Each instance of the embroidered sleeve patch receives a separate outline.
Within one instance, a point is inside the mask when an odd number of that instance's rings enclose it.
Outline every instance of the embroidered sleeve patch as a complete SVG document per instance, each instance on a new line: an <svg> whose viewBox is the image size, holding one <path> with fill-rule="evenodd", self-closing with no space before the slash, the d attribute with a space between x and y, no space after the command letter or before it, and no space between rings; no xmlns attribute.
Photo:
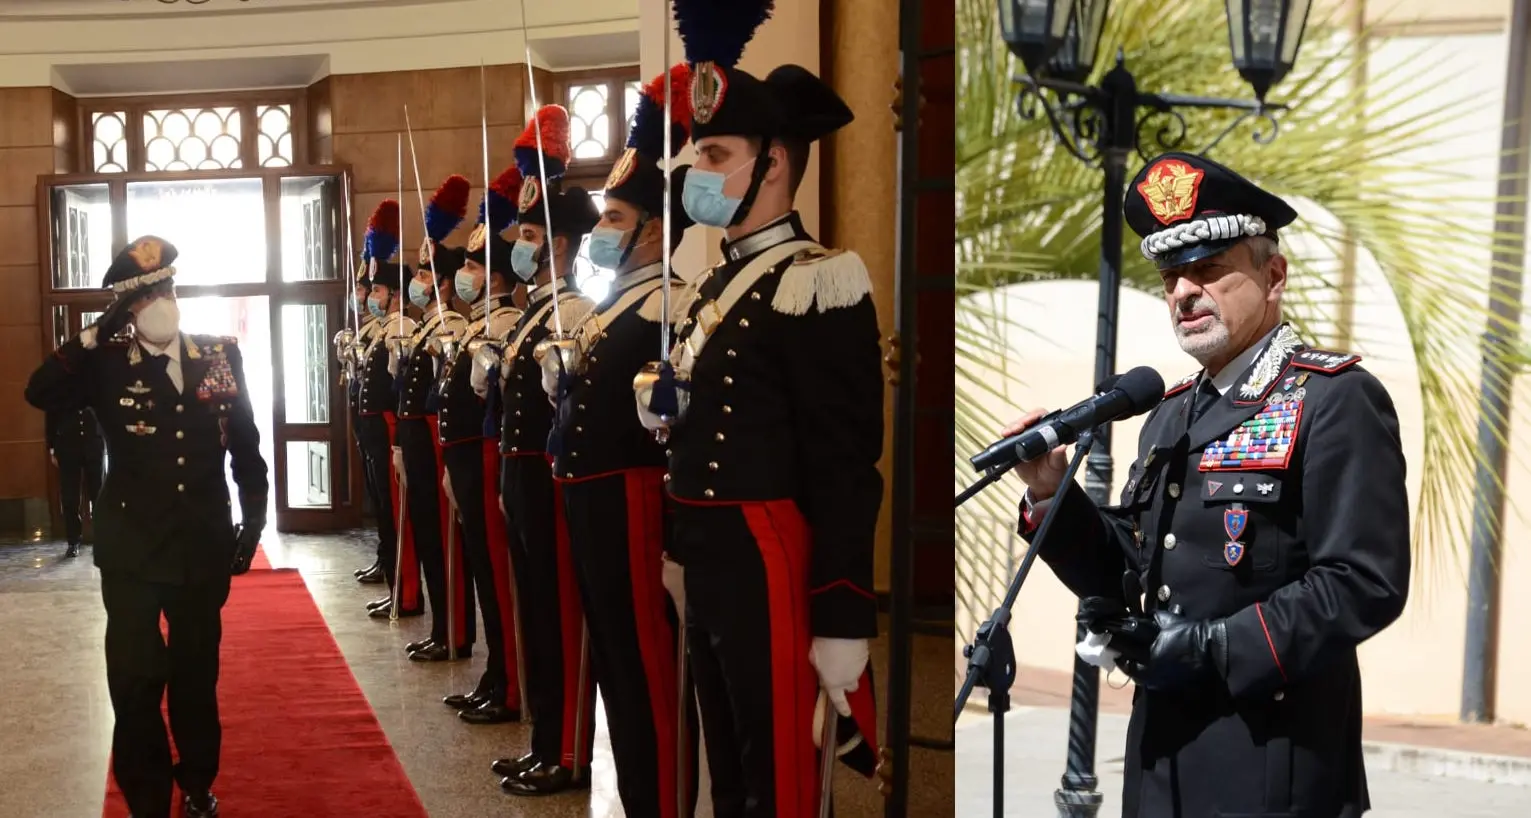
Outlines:
<svg viewBox="0 0 1531 818"><path fill-rule="evenodd" d="M1232 431L1225 439L1209 444L1204 451L1199 467L1199 471L1237 471L1261 469L1284 469L1288 466L1297 435L1302 413L1302 401L1296 400L1269 404Z"/></svg>

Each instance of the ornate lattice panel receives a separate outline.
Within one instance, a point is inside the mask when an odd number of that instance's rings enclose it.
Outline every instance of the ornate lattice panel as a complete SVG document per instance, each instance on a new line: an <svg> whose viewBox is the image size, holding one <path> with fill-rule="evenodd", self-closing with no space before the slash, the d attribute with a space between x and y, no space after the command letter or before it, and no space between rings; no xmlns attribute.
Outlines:
<svg viewBox="0 0 1531 818"><path fill-rule="evenodd" d="M292 109L291 105L261 105L256 107L257 135L257 158L260 167L284 167L291 166L293 162L293 142Z"/></svg>
<svg viewBox="0 0 1531 818"><path fill-rule="evenodd" d="M570 113L571 141L574 159L604 159L610 154L610 122L607 110L609 87L605 84L571 85L568 91L568 108Z"/></svg>
<svg viewBox="0 0 1531 818"><path fill-rule="evenodd" d="M143 132L145 155L145 169L149 171L172 171L241 168L241 126L239 109L233 107L209 107L144 111Z"/></svg>
<svg viewBox="0 0 1531 818"><path fill-rule="evenodd" d="M97 112L92 114L92 144L93 170L98 173L112 173L125 172L128 166L127 113L122 111L115 112Z"/></svg>

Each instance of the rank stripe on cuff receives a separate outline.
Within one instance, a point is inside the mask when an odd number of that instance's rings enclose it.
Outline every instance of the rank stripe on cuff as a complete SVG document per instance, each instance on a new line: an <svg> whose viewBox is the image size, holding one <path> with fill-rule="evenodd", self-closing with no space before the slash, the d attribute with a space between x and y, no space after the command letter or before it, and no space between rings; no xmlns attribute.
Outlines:
<svg viewBox="0 0 1531 818"><path fill-rule="evenodd" d="M1257 601L1255 608L1258 617L1265 637L1276 667L1281 676L1284 683L1289 682L1288 678L1282 666L1276 649L1263 613L1263 607Z"/></svg>

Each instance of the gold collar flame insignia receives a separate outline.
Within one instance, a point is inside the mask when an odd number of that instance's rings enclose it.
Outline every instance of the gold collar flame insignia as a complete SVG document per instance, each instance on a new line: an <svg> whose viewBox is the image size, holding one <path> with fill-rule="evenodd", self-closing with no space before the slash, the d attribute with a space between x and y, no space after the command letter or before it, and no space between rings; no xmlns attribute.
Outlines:
<svg viewBox="0 0 1531 818"><path fill-rule="evenodd" d="M711 121L723 103L727 87L727 82L721 69L714 62L708 61L696 65L693 70L690 89L693 118L696 123L705 124Z"/></svg>
<svg viewBox="0 0 1531 818"><path fill-rule="evenodd" d="M615 189L624 183L631 177L637 166L638 156L636 149L630 147L625 150L612 169L604 185L607 190Z"/></svg>
<svg viewBox="0 0 1531 818"><path fill-rule="evenodd" d="M520 193L518 207L521 213L527 212L540 201L541 188L537 177L529 176L524 179Z"/></svg>
<svg viewBox="0 0 1531 818"><path fill-rule="evenodd" d="M1200 185L1205 175L1203 171L1177 159L1166 159L1154 165L1137 189L1148 207L1157 220L1166 225L1194 214Z"/></svg>
<svg viewBox="0 0 1531 818"><path fill-rule="evenodd" d="M474 229L470 235L466 247L467 251L471 253L477 252L483 248L487 242L487 225L480 223Z"/></svg>

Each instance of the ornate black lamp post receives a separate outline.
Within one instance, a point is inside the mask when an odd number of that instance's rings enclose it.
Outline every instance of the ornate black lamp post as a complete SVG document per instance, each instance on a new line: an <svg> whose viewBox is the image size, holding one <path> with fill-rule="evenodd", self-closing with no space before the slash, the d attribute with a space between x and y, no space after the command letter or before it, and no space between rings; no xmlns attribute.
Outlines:
<svg viewBox="0 0 1531 818"><path fill-rule="evenodd" d="M1150 159L1149 148L1180 150L1188 133L1181 108L1240 110L1244 112L1200 150L1204 154L1246 120L1262 120L1269 128L1254 127L1253 138L1264 145L1275 138L1278 125L1271 113L1286 106L1265 102L1266 92L1289 72L1296 59L1312 0L1226 0L1233 65L1254 90L1255 100L1220 99L1140 91L1119 49L1115 65L1094 85L1085 84L1094 71L1110 0L997 0L1003 39L1029 73L1015 79L1021 85L1017 101L1020 115L1030 120L1045 115L1059 144L1078 159L1104 170L1103 208L1095 382L1100 383L1115 371L1123 221L1123 201L1129 151ZM1099 670L1075 657L1067 766L1055 798L1061 816L1094 816L1102 803L1094 770ZM1112 473L1109 427L1099 428L1086 466L1086 492L1099 504L1108 504Z"/></svg>

